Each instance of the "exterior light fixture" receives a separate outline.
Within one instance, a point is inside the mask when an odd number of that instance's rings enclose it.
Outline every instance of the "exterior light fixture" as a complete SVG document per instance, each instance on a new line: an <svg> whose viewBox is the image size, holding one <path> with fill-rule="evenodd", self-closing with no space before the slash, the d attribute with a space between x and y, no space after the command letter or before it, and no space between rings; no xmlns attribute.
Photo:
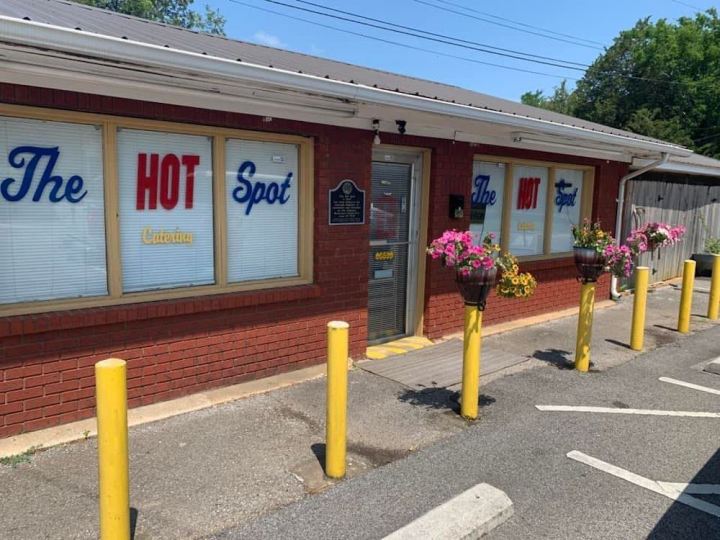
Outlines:
<svg viewBox="0 0 720 540"><path fill-rule="evenodd" d="M397 124L398 133L403 136L406 132L406 121L404 120L396 120L396 126Z"/></svg>
<svg viewBox="0 0 720 540"><path fill-rule="evenodd" d="M372 122L372 127L374 132L373 145L377 145L381 144L381 140L379 135L379 131L380 123L378 119L374 119Z"/></svg>

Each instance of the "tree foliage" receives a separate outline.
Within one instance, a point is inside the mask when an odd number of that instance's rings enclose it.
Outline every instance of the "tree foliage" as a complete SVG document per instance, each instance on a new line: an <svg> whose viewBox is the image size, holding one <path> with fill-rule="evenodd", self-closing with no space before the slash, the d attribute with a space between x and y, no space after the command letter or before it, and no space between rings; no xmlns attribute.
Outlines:
<svg viewBox="0 0 720 540"><path fill-rule="evenodd" d="M556 112L570 115L574 115L574 93L567 90L566 81L563 80L561 84L554 88L554 93L550 96L545 96L543 90L537 90L533 92L526 92L521 97L522 103L533 106L547 109Z"/></svg>
<svg viewBox="0 0 720 540"><path fill-rule="evenodd" d="M214 10L206 5L204 14L191 9L194 0L74 0L83 4L159 22L194 30L221 35L225 35L224 28L226 20L218 10Z"/></svg>
<svg viewBox="0 0 720 540"><path fill-rule="evenodd" d="M564 82L548 97L542 91L528 92L521 97L523 103L573 115L588 120L681 144L709 156L720 158L720 20L715 9L711 9L692 18L683 17L673 24L663 19L653 23L648 18L638 21L632 29L620 33L611 46L589 67L573 92L567 93Z"/></svg>

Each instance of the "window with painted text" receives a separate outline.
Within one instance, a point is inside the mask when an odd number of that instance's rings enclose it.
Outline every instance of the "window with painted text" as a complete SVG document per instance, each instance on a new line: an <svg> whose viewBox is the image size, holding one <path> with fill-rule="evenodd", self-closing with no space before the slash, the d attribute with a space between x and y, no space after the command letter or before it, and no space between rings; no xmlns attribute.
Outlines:
<svg viewBox="0 0 720 540"><path fill-rule="evenodd" d="M119 223L123 292L130 292L213 284L215 280L214 259L212 141L211 137L126 129L118 129L117 143L119 194Z"/></svg>
<svg viewBox="0 0 720 540"><path fill-rule="evenodd" d="M522 165L513 166L511 207L509 249L513 254L519 256L544 254L544 242L547 190L548 174L548 168Z"/></svg>
<svg viewBox="0 0 720 540"><path fill-rule="evenodd" d="M104 189L102 150L103 139L101 126L5 117L0 117L0 304L99 296L107 294Z"/></svg>
<svg viewBox="0 0 720 540"><path fill-rule="evenodd" d="M487 234L493 234L496 243L501 243L503 208L503 201L506 167L505 163L475 161L473 165L473 178L472 182L470 228L476 243L480 243Z"/></svg>
<svg viewBox="0 0 720 540"><path fill-rule="evenodd" d="M299 201L298 148L295 144L228 139L225 146L226 168L226 195L228 281L233 282L298 276L298 231Z"/></svg>

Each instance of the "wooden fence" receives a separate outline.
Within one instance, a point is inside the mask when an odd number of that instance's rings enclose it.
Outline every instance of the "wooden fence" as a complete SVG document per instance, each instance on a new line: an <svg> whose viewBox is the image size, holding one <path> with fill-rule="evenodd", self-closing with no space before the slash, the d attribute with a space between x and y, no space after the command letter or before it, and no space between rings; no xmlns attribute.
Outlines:
<svg viewBox="0 0 720 540"><path fill-rule="evenodd" d="M720 178L651 172L628 181L624 209L622 234L620 238L626 238L631 230L646 222L659 221L674 225L684 225L688 231L682 242L675 246L665 248L652 262L649 254L641 255L639 264L649 266L653 269L651 281L655 282L679 276L682 272L683 261L698 253L703 253L705 241L708 236L720 236Z"/></svg>

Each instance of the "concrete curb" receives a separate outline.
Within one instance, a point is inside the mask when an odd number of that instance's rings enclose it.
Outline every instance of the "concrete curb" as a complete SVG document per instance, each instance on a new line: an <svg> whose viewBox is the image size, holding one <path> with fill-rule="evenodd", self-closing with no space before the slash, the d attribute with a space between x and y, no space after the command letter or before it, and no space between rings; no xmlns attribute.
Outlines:
<svg viewBox="0 0 720 540"><path fill-rule="evenodd" d="M128 427L140 425L207 408L289 386L324 376L326 371L325 363L265 378L193 394L180 398L139 407L128 410ZM96 417L59 426L0 439L0 458L7 457L22 453L32 448L44 449L66 443L89 438L97 435Z"/></svg>
<svg viewBox="0 0 720 540"><path fill-rule="evenodd" d="M504 492L486 483L480 483L428 512L402 528L385 537L385 540L415 540L421 538L431 538L435 540L468 540L480 538L511 517L513 513L513 503Z"/></svg>
<svg viewBox="0 0 720 540"><path fill-rule="evenodd" d="M711 361L705 366L704 371L710 373L720 375L720 357L717 358Z"/></svg>

